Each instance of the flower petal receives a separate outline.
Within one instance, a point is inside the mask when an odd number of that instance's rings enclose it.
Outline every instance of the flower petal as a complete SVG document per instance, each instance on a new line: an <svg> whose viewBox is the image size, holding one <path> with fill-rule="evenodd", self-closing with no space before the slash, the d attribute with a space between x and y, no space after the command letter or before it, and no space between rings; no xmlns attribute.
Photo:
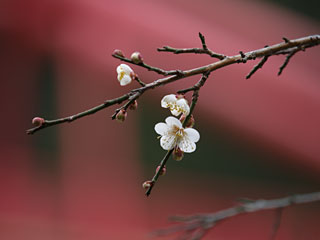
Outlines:
<svg viewBox="0 0 320 240"><path fill-rule="evenodd" d="M171 94L164 96L161 101L161 107L166 108L168 108L174 104L175 104L175 103L177 99L175 95L174 94Z"/></svg>
<svg viewBox="0 0 320 240"><path fill-rule="evenodd" d="M185 113L183 114L188 115L190 111L190 108L186 99L182 98L178 100L177 99L176 103L179 113Z"/></svg>
<svg viewBox="0 0 320 240"><path fill-rule="evenodd" d="M133 70L126 64L120 64L120 66L119 66L121 70L122 71L126 73L127 75L131 75L129 74L133 72ZM117 70L118 72L118 67Z"/></svg>
<svg viewBox="0 0 320 240"><path fill-rule="evenodd" d="M121 65L119 65L116 70L118 74L123 71Z"/></svg>
<svg viewBox="0 0 320 240"><path fill-rule="evenodd" d="M186 136L182 138L179 142L178 146L183 152L190 153L195 151L196 149L196 144L190 140L187 136Z"/></svg>
<svg viewBox="0 0 320 240"><path fill-rule="evenodd" d="M160 142L161 147L165 150L170 150L174 148L176 144L176 137L173 135L166 135L161 137Z"/></svg>
<svg viewBox="0 0 320 240"><path fill-rule="evenodd" d="M200 135L198 131L192 128L187 128L185 129L184 130L184 131L187 135L190 141L194 142L198 142L200 138Z"/></svg>
<svg viewBox="0 0 320 240"><path fill-rule="evenodd" d="M177 118L170 116L166 118L165 121L168 125L170 127L174 125L180 128L182 128L182 124L181 124L180 120L177 119Z"/></svg>
<svg viewBox="0 0 320 240"><path fill-rule="evenodd" d="M161 136L166 135L166 134L168 131L168 125L162 122L161 123L157 123L155 126L155 128L154 128L157 133L161 135Z"/></svg>
<svg viewBox="0 0 320 240"><path fill-rule="evenodd" d="M123 75L121 79L120 80L120 85L123 86L127 85L127 84L131 83L132 80L130 76L126 75Z"/></svg>

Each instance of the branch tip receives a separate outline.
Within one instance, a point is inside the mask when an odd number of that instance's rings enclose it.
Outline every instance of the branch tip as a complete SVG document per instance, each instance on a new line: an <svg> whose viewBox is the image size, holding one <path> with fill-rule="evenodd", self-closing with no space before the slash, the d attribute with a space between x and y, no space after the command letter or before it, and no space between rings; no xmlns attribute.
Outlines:
<svg viewBox="0 0 320 240"><path fill-rule="evenodd" d="M287 38L285 37L281 38L283 39L285 43L289 43L291 41Z"/></svg>
<svg viewBox="0 0 320 240"><path fill-rule="evenodd" d="M241 58L245 58L247 56L242 52L244 51L239 51L239 52L241 56Z"/></svg>
<svg viewBox="0 0 320 240"><path fill-rule="evenodd" d="M264 56L257 65L256 64L246 77L246 79L249 79L260 67L261 69L267 60L268 60L269 56Z"/></svg>

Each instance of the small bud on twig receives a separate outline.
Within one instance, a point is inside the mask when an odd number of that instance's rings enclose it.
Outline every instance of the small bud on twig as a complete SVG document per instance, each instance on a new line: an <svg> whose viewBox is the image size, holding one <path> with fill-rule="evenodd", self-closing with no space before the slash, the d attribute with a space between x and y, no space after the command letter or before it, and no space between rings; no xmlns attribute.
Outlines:
<svg viewBox="0 0 320 240"><path fill-rule="evenodd" d="M187 123L185 124L185 128L191 128L193 127L195 123L195 118L194 120L193 114L191 114L189 119ZM182 114L179 120L183 123L186 118L186 115L184 114Z"/></svg>
<svg viewBox="0 0 320 240"><path fill-rule="evenodd" d="M132 59L133 63L138 64L142 63L143 61L142 55L138 52L134 52L131 56L131 61Z"/></svg>
<svg viewBox="0 0 320 240"><path fill-rule="evenodd" d="M177 99L185 99L185 98L184 94L177 94L175 95Z"/></svg>
<svg viewBox="0 0 320 240"><path fill-rule="evenodd" d="M147 180L149 181L145 181L142 185L143 188L146 189L150 188L154 183L153 181Z"/></svg>
<svg viewBox="0 0 320 240"><path fill-rule="evenodd" d="M166 166L164 166L161 170L159 174L163 176L164 174L165 176L167 169L166 171ZM156 170L156 173L159 171L161 166L159 165Z"/></svg>
<svg viewBox="0 0 320 240"><path fill-rule="evenodd" d="M124 122L127 116L127 114L126 110L122 109L116 114L116 120L120 122Z"/></svg>
<svg viewBox="0 0 320 240"><path fill-rule="evenodd" d="M184 156L184 152L178 147L176 147L173 152L173 156L172 154L174 160L179 161L181 161L182 160Z"/></svg>
<svg viewBox="0 0 320 240"><path fill-rule="evenodd" d="M113 51L113 55L121 57L124 57L124 55L122 51L118 49L116 49Z"/></svg>
<svg viewBox="0 0 320 240"><path fill-rule="evenodd" d="M42 126L42 124L46 121L42 118L40 117L36 117L32 119L32 123L33 125L38 127Z"/></svg>
<svg viewBox="0 0 320 240"><path fill-rule="evenodd" d="M138 106L138 102L135 100L129 105L129 109L132 110L136 110Z"/></svg>

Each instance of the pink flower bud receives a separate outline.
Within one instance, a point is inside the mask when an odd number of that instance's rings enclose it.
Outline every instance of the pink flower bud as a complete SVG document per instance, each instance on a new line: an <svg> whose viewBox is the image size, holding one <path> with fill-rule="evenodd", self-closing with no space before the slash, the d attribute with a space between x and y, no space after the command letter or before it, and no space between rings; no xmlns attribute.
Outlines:
<svg viewBox="0 0 320 240"><path fill-rule="evenodd" d="M192 128L194 125L195 124L195 120L192 114L191 115L188 121L185 125L185 128ZM186 115L184 114L182 114L179 120L182 122L186 119Z"/></svg>
<svg viewBox="0 0 320 240"><path fill-rule="evenodd" d="M177 99L180 99L184 98L185 100L185 96L182 94L177 94L175 95Z"/></svg>
<svg viewBox="0 0 320 240"><path fill-rule="evenodd" d="M124 57L124 55L122 51L118 49L116 49L113 51L113 55L119 56L120 57Z"/></svg>
<svg viewBox="0 0 320 240"><path fill-rule="evenodd" d="M32 123L33 125L38 127L42 126L45 121L43 118L39 117L36 117L32 119Z"/></svg>
<svg viewBox="0 0 320 240"><path fill-rule="evenodd" d="M147 180L149 181L145 181L142 185L143 188L146 189L150 188L154 183L153 181Z"/></svg>
<svg viewBox="0 0 320 240"><path fill-rule="evenodd" d="M138 64L142 63L143 61L142 55L138 52L135 52L131 55L131 59L133 63Z"/></svg>
<svg viewBox="0 0 320 240"><path fill-rule="evenodd" d="M129 105L129 109L132 110L136 110L138 106L138 102L135 100Z"/></svg>
<svg viewBox="0 0 320 240"><path fill-rule="evenodd" d="M120 122L124 122L127 116L127 114L126 110L122 109L116 114L116 120Z"/></svg>
<svg viewBox="0 0 320 240"><path fill-rule="evenodd" d="M184 156L184 152L178 147L176 147L173 152L173 159L177 161L178 161L182 160Z"/></svg>
<svg viewBox="0 0 320 240"><path fill-rule="evenodd" d="M131 79L136 80L134 79L138 78L138 76L135 72L131 72L130 75Z"/></svg>
<svg viewBox="0 0 320 240"><path fill-rule="evenodd" d="M164 166L159 174L161 175L165 175L166 173L166 166ZM156 170L157 173L160 169L160 166L158 166Z"/></svg>

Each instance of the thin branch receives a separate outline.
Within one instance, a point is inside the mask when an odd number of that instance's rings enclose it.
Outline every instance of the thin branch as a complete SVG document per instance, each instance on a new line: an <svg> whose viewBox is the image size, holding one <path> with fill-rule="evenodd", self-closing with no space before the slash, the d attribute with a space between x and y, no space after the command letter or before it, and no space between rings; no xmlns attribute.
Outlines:
<svg viewBox="0 0 320 240"><path fill-rule="evenodd" d="M201 34L201 32L199 32L199 37L201 41L202 45L202 47L204 50L208 50L208 48L206 44L204 35Z"/></svg>
<svg viewBox="0 0 320 240"><path fill-rule="evenodd" d="M87 110L68 117L52 120L45 120L44 123L39 126L30 129L25 132L28 134L33 134L38 131L45 128L64 123L70 123L76 120L86 116L91 115L106 108L115 104L117 104L121 103L129 98L134 92L132 91L128 93L121 96L120 97L105 101L105 102L99 105Z"/></svg>
<svg viewBox="0 0 320 240"><path fill-rule="evenodd" d="M278 76L281 75L282 72L285 68L289 62L292 57L299 51L298 47L297 49L293 50L287 55L285 60L283 64L281 65L279 69Z"/></svg>
<svg viewBox="0 0 320 240"><path fill-rule="evenodd" d="M184 127L185 127L192 115L192 113L195 107L198 100L199 95L199 91L200 89L205 83L207 79L210 74L210 72L205 72L207 73L204 73L199 81L193 86L193 90L192 101L190 107L190 113L187 115L182 124L183 126ZM179 90L178 92L180 92Z"/></svg>
<svg viewBox="0 0 320 240"><path fill-rule="evenodd" d="M190 91L193 91L198 90L203 86L207 79L210 73L211 72L206 72L208 73L204 73L202 77L194 86L184 89L177 91L178 94L184 94Z"/></svg>
<svg viewBox="0 0 320 240"><path fill-rule="evenodd" d="M146 86L146 82L145 84L136 74L134 77L134 81L135 79L142 87Z"/></svg>
<svg viewBox="0 0 320 240"><path fill-rule="evenodd" d="M284 208L278 208L277 210L276 208L274 223L272 227L272 230L270 240L274 240L276 238L278 231L280 227L282 217L283 209Z"/></svg>
<svg viewBox="0 0 320 240"><path fill-rule="evenodd" d="M150 186L145 193L146 196L148 196L150 195L152 190L160 175L160 174L162 171L165 165L172 153L173 153L174 149L170 149L172 150L167 151L166 155L164 157L161 161L159 166L160 166L153 177L151 181L151 185Z"/></svg>
<svg viewBox="0 0 320 240"><path fill-rule="evenodd" d="M246 77L246 79L249 79L258 69L263 67L264 63L268 60L269 56L264 56L258 64L254 66L254 67Z"/></svg>
<svg viewBox="0 0 320 240"><path fill-rule="evenodd" d="M180 232L184 232L190 228L194 230L194 231L198 228L208 229L212 229L217 223L231 218L235 216L266 210L275 209L279 210L289 206L294 205L316 202L320 201L320 192L312 192L314 193L301 194L293 195L282 198L267 200L263 200L263 199L250 202L223 210L214 213L193 215L189 216L179 216L171 217L171 220L182 223L178 225L157 231L158 232L153 233L158 236L164 236ZM276 234L277 230L278 230L281 218L281 211L280 213L280 218L278 212L277 218L274 229Z"/></svg>
<svg viewBox="0 0 320 240"><path fill-rule="evenodd" d="M191 53L200 54L206 54L214 58L216 58L220 60L222 60L228 56L221 54L211 51L213 50L208 49L205 41L205 37L199 32L199 37L201 41L202 45L202 48L175 48L167 46L166 46L156 49L160 52L171 52L175 54Z"/></svg>
<svg viewBox="0 0 320 240"><path fill-rule="evenodd" d="M170 71L166 71L144 64L135 64L141 66L165 76L164 78L161 78L138 88L132 90L128 93L116 98L108 100L97 106L83 112L67 117L54 120L45 120L44 123L39 126L27 130L27 134L32 134L42 129L67 122L69 123L81 118L95 113L115 104L120 104L130 98L130 102L139 98L145 91L159 87L184 78L200 74L209 73L232 64L241 63L258 58L262 58L266 56L285 54L289 54L297 49L298 51L302 51L306 49L320 44L320 35L315 35L311 36L305 37L284 42L256 50L245 53L236 55L228 57L223 55L218 57L220 60L204 66L183 71L179 70ZM117 56L114 57L118 58L123 61L132 62L131 60ZM204 51L203 47L201 51ZM192 52L196 54L196 51Z"/></svg>

